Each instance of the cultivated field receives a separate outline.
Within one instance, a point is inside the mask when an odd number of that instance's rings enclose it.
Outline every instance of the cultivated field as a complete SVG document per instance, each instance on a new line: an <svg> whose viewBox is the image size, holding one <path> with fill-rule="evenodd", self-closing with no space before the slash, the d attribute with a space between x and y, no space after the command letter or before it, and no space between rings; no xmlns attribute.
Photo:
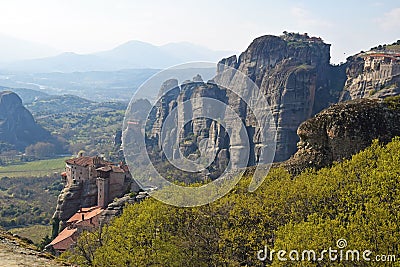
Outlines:
<svg viewBox="0 0 400 267"><path fill-rule="evenodd" d="M48 175L52 175L55 173L59 173L63 171L65 167L65 160L71 157L64 157L60 158L45 160L41 160L30 162L14 165L5 166L0 168L0 177L42 177Z"/></svg>

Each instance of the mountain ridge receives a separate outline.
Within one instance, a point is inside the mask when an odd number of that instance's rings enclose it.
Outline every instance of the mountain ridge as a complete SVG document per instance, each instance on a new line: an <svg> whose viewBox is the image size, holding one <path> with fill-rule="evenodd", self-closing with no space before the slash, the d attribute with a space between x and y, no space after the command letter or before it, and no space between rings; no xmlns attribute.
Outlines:
<svg viewBox="0 0 400 267"><path fill-rule="evenodd" d="M25 40L4 34L0 33L0 62L4 63L8 63L20 60L35 59L33 58L52 56L56 55L59 51L49 46L38 43Z"/></svg>
<svg viewBox="0 0 400 267"><path fill-rule="evenodd" d="M151 68L157 69L164 68L191 61L206 61L217 62L219 59L232 53L231 51L218 51L186 42L169 43L169 44L158 46L143 41L132 40L117 46L109 50L85 54L80 54L72 52L65 52L51 57L39 58L14 62L3 67L4 70L11 71L32 72L36 73L41 72L52 72L57 71L61 72L92 71L114 71L124 69Z"/></svg>

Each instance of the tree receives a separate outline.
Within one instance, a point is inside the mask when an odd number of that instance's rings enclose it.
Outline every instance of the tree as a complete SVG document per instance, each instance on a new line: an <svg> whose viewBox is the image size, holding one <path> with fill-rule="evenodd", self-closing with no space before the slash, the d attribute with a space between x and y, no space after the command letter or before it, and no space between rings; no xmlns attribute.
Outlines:
<svg viewBox="0 0 400 267"><path fill-rule="evenodd" d="M51 143L39 142L38 143L28 146L25 150L25 154L28 156L33 156L36 158L40 159L44 158L53 157L56 153L56 149L55 145Z"/></svg>
<svg viewBox="0 0 400 267"><path fill-rule="evenodd" d="M370 250L377 254L399 254L400 227L400 153L400 138L396 138L386 146L382 146L376 141L364 151L344 161L318 171L308 170L295 177L291 177L284 169L273 168L265 179L263 184L253 194L246 191L252 177L244 177L228 195L210 204L199 207L189 208L172 207L153 199L147 199L140 203L126 206L122 215L105 228L101 238L84 236L79 239L78 244L86 244L84 248L98 248L94 251L86 249L75 250L76 256L95 266L259 266L263 263L257 258L257 252L265 246L277 250L321 250L336 246L337 239L346 239L349 244L349 249ZM319 261L317 266L344 266L342 262ZM285 262L286 266L316 266L311 262ZM281 266L283 262L271 261L272 266ZM353 266L365 266L356 262Z"/></svg>

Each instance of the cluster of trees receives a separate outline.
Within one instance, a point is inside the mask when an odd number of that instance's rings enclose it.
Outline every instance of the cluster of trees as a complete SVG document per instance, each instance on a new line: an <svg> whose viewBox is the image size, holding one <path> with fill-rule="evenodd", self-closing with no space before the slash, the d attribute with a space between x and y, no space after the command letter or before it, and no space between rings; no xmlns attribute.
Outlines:
<svg viewBox="0 0 400 267"><path fill-rule="evenodd" d="M36 159L50 158L55 156L58 151L55 145L51 143L43 142L38 142L38 143L30 145L26 147L25 152L26 156L31 157L38 158Z"/></svg>
<svg viewBox="0 0 400 267"><path fill-rule="evenodd" d="M51 132L58 137L63 139L66 144L66 148L70 153L75 154L81 150L85 150L87 155L93 155L104 154L108 159L115 155L114 140L116 132L121 129L125 112L124 106L121 106L120 109L113 109L109 108L105 110L100 108L83 112L53 114L38 118L37 122L47 130Z"/></svg>
<svg viewBox="0 0 400 267"><path fill-rule="evenodd" d="M250 181L249 177L242 179L228 195L211 204L193 208L182 208L172 207L150 198L138 204L130 205L125 208L123 214L109 225L95 231L83 233L75 248L63 254L63 257L82 266L263 266L269 264L280 267L283 263L275 259L271 262L261 261L257 258L257 252L266 247L277 250L320 250L336 247L337 239L346 239L348 244L346 249L371 250L373 255L382 254L398 255L400 236L400 153L400 137L385 146L374 142L371 147L356 155L351 159L317 171L309 170L295 177L291 177L285 170L278 168L272 169L259 189L251 193L246 190ZM363 266L366 262L333 262L326 260L318 262L285 262L285 266L317 266Z"/></svg>
<svg viewBox="0 0 400 267"><path fill-rule="evenodd" d="M34 178L30 177L12 178L2 177L4 178L0 178L0 227L12 228L14 227L35 224L48 224L54 212L58 195L63 187L59 177L44 177Z"/></svg>

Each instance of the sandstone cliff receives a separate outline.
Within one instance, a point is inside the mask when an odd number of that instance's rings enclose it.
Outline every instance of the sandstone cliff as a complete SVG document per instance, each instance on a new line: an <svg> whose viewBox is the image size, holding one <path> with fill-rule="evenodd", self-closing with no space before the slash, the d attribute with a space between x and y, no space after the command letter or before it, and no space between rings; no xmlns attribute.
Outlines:
<svg viewBox="0 0 400 267"><path fill-rule="evenodd" d="M215 99L226 104L238 113L246 128L249 137L248 144L250 152L247 165L254 165L258 160L260 151L256 148L260 141L259 129L255 127L254 117L245 103L234 94L224 88L220 88L215 84L235 85L237 78L226 72L227 68L233 68L243 73L253 81L261 90L255 90L243 87L241 94L247 96L246 103L257 103L257 108L266 109L267 104L271 107L274 120L277 127L277 143L275 161L282 161L287 159L295 152L298 139L296 132L297 128L301 123L332 103L337 102L345 80L344 66L333 66L329 65L330 55L330 45L324 43L321 39L298 34L288 34L279 37L267 35L255 39L246 50L238 57L234 56L221 60L215 78L208 82L203 82L200 77L195 77L192 82L186 82L179 86L177 80L170 80L164 83L160 91L161 96L166 88L170 89L155 106L151 112L147 127L147 136L153 145L161 146L161 125L176 106L190 100L194 101L193 107L188 110L183 110L174 115L176 123L180 125L188 117L206 113L211 108L200 99L204 97ZM197 118L186 124L181 132L167 131L164 142L178 139L184 155L189 158L195 159L202 145L201 140L208 138L205 152L216 156L207 175L211 178L216 177L220 171L232 157L241 157L240 147L244 147L246 142L240 138L234 139L228 137L227 130L214 120L203 118ZM225 108L215 109L213 113L228 120ZM259 102L260 94L264 95L266 103ZM237 127L228 123L228 127ZM178 151L173 151L173 156Z"/></svg>
<svg viewBox="0 0 400 267"><path fill-rule="evenodd" d="M378 138L380 142L386 143L396 136L400 136L400 97L380 99L358 99L341 103L334 105L301 124L297 132L300 138L298 145L298 150L294 156L282 165L292 173L297 174L307 168L314 168L318 169L329 165L334 161L340 161L353 155L370 145L373 140Z"/></svg>
<svg viewBox="0 0 400 267"><path fill-rule="evenodd" d="M237 69L251 78L260 89L261 93L265 95L272 110L277 128L277 144L275 161L287 160L296 150L296 144L298 140L296 133L297 128L302 122L321 110L336 102L345 80L343 66L333 66L329 65L330 55L330 45L325 43L319 38L290 33L283 36L263 36L254 40L247 49L239 58L233 57L220 62ZM255 144L259 140L253 140Z"/></svg>
<svg viewBox="0 0 400 267"><path fill-rule="evenodd" d="M36 123L32 115L22 104L21 98L16 94L10 91L0 92L0 144L7 146L6 149L16 149L22 151L29 145L42 141L47 142L54 142L54 140L49 133Z"/></svg>
<svg viewBox="0 0 400 267"><path fill-rule="evenodd" d="M98 188L96 183L96 179L90 179L84 181L80 183L69 185L64 188L58 197L57 204L55 212L53 216L53 220L56 220L57 225L61 220L63 227L65 222L82 207L91 207L97 205L98 197Z"/></svg>

